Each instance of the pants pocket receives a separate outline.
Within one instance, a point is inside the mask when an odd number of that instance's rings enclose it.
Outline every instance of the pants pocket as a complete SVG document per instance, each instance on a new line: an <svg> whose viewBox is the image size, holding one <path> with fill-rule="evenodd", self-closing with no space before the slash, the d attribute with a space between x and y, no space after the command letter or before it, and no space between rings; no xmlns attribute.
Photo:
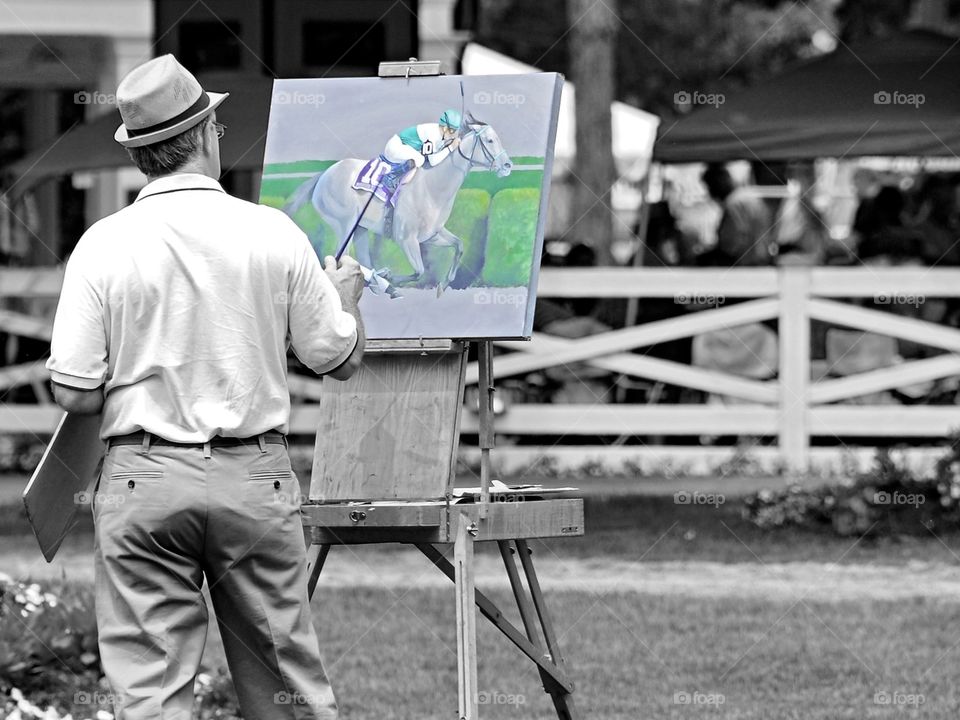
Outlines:
<svg viewBox="0 0 960 720"><path fill-rule="evenodd" d="M263 471L251 472L245 484L244 493L244 500L249 504L260 507L274 506L288 508L292 507L299 508L301 497L299 483L293 472L289 470L269 470Z"/></svg>
<svg viewBox="0 0 960 720"><path fill-rule="evenodd" d="M97 510L103 510L110 506L118 507L135 503L139 505L154 505L165 504L169 501L167 487L163 482L164 475L162 471L139 470L119 470L102 477L98 491L95 496Z"/></svg>

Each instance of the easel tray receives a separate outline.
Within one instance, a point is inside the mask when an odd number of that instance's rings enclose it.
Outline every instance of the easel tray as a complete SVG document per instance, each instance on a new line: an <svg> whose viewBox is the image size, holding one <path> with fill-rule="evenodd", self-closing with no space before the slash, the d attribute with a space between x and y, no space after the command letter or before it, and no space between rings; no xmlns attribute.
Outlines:
<svg viewBox="0 0 960 720"><path fill-rule="evenodd" d="M497 502L486 503L486 518L480 522L481 505L474 503L449 504L442 500L421 502L326 504L305 504L300 507L304 526L310 530L312 542L322 544L349 544L375 542L453 542L461 516L468 523L470 532L476 541L511 539L579 536L584 534L583 500L579 498L563 499Z"/></svg>

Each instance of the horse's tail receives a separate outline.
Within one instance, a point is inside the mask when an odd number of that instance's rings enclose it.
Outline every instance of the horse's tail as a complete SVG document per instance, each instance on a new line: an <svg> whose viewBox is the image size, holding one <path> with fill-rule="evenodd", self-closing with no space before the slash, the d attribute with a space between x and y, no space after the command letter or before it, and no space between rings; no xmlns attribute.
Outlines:
<svg viewBox="0 0 960 720"><path fill-rule="evenodd" d="M313 193L315 188L323 173L317 173L314 177L306 181L299 186L282 209L287 215L292 217L302 206L308 202Z"/></svg>

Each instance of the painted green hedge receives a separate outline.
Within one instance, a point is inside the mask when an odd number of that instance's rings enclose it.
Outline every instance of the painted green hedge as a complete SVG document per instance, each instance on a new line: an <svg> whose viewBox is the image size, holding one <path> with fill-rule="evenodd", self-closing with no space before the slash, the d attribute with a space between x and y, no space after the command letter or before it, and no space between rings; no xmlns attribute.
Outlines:
<svg viewBox="0 0 960 720"><path fill-rule="evenodd" d="M482 273L482 285L496 287L511 287L526 286L531 275L541 191L535 188L519 188L499 191L493 198L489 213L485 260Z"/></svg>

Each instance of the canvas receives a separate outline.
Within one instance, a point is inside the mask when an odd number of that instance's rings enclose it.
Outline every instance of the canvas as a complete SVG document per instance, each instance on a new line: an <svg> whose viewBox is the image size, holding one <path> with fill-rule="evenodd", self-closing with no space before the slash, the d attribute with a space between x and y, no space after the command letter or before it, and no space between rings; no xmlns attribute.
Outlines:
<svg viewBox="0 0 960 720"><path fill-rule="evenodd" d="M259 201L283 210L305 231L319 257L336 254L341 247L360 262L367 283L360 304L369 339L451 338L460 339L529 338L531 332L562 80L555 72L519 75L275 80L274 84Z"/></svg>

